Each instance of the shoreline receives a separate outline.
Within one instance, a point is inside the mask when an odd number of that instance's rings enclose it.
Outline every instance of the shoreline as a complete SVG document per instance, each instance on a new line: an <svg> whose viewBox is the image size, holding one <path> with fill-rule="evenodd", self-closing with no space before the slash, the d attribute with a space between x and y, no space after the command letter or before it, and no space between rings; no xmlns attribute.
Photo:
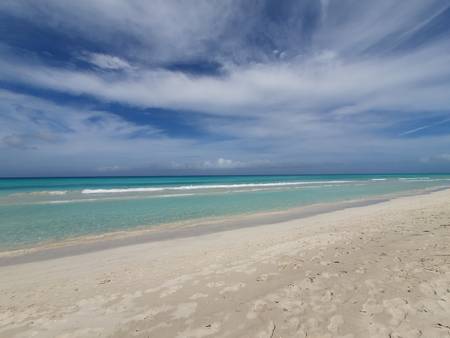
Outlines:
<svg viewBox="0 0 450 338"><path fill-rule="evenodd" d="M192 237L256 226L267 225L300 219L331 212L351 208L367 206L392 200L398 198L412 196L418 196L439 191L450 190L449 186L443 186L388 194L358 199L324 203L318 203L281 210L226 216L197 219L181 222L163 224L147 227L143 226L139 228L109 232L96 235L86 235L22 248L0 251L0 267L18 264L22 264L71 256L121 247L152 242L165 241L180 238Z"/></svg>
<svg viewBox="0 0 450 338"><path fill-rule="evenodd" d="M169 240L148 242L44 260L0 267L0 336L9 338L36 337L46 338L57 337L73 338L88 337L175 337L179 338L230 337L363 337L376 338L399 337L449 337L450 330L450 188L436 192L396 198L379 203L321 213L313 216L262 225Z"/></svg>

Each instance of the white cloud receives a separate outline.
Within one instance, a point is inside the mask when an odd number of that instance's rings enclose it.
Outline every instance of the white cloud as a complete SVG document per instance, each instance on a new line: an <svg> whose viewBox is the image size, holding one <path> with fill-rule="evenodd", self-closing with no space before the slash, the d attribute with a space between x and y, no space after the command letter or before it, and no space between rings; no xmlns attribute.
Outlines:
<svg viewBox="0 0 450 338"><path fill-rule="evenodd" d="M449 161L450 163L450 154L440 154L436 156L437 159L445 161Z"/></svg>
<svg viewBox="0 0 450 338"><path fill-rule="evenodd" d="M126 61L116 56L98 53L85 53L79 58L90 63L100 68L108 70L124 70L132 68L130 64Z"/></svg>
<svg viewBox="0 0 450 338"><path fill-rule="evenodd" d="M100 167L96 169L100 172L114 172L127 170L128 168L116 165L113 165L111 166Z"/></svg>
<svg viewBox="0 0 450 338"><path fill-rule="evenodd" d="M428 164L431 163L431 164L440 163L450 162L450 154L446 153L443 153L439 154L431 156L424 156L419 159L420 161L420 162Z"/></svg>
<svg viewBox="0 0 450 338"><path fill-rule="evenodd" d="M137 42L128 52L140 60L156 62L160 61L167 62L179 60L186 57L193 57L208 52L207 43L222 36L224 31L229 23L229 18L237 9L235 0L214 1L206 0L197 0L194 4L188 1L172 0L154 0L150 1L142 0L131 1L125 0L80 0L73 2L62 2L58 0L46 0L38 7L31 1L7 1L0 1L0 11L22 18L35 20L41 25L45 25L51 29L60 31L69 31L71 36L79 36L84 37L98 44L105 44L114 45L123 51L127 51L126 43L130 40Z"/></svg>
<svg viewBox="0 0 450 338"><path fill-rule="evenodd" d="M401 133L400 136L404 136L414 134L420 131L435 127L436 126L444 124L450 122L450 118L445 118L447 119L440 120L440 121L428 124L412 129L406 131Z"/></svg>
<svg viewBox="0 0 450 338"><path fill-rule="evenodd" d="M2 138L2 142L7 145L11 147L18 148L25 148L26 146L26 141L25 141L23 136L15 134L10 134L8 135L7 135Z"/></svg>
<svg viewBox="0 0 450 338"><path fill-rule="evenodd" d="M17 94L0 89L0 164L0 175L27 175L31 167L35 174L81 173L88 174L119 172L136 172L140 174L151 174L157 170L178 169L183 170L204 169L203 164L208 158L214 158L216 153L232 154L240 159L247 155L243 152L236 151L238 142L216 142L212 144L206 144L190 139L169 137L160 130L153 127L135 124L107 111L98 111L87 108L73 108L55 104L44 100L25 95ZM214 163L220 166L230 166L228 160L221 159ZM172 166L174 160L185 165ZM233 164L240 163L236 159Z"/></svg>
<svg viewBox="0 0 450 338"><path fill-rule="evenodd" d="M210 168L215 169L223 169L236 168L240 167L245 166L245 164L241 162L237 161L229 160L231 159L218 158L217 160L213 161L205 161L202 166L203 168L210 169Z"/></svg>
<svg viewBox="0 0 450 338"><path fill-rule="evenodd" d="M131 1L125 0L79 0L75 2L62 2L58 0L44 0L40 6L29 0L15 1L5 0L0 2L0 11L23 19L32 20L51 29L70 33L70 36L81 37L99 44L113 45L129 56L151 63L162 61L163 63L189 59L213 58L226 63L230 60L240 63L256 58L260 61L271 59L259 47L251 44L252 39L271 45L270 55L275 48L291 58L302 57L310 52L305 47L317 52L326 49L349 55L356 55L379 43L392 42L391 49L405 41L450 5L444 0L411 0L407 1L387 0L374 1L330 0L289 2L292 9L284 20L273 22L268 16L276 16L277 12L268 14L271 9L267 1L257 1L225 0L221 1L197 0L194 6L190 1L176 0ZM311 35L302 40L305 34L304 22L310 23L314 30ZM317 10L318 23L311 22L314 12L310 9Z"/></svg>
<svg viewBox="0 0 450 338"><path fill-rule="evenodd" d="M444 155L450 146L449 135L431 135L419 140L402 136L398 124L427 117L445 121L450 103L450 47L447 35L404 50L395 50L449 6L446 1L429 0L394 1L321 1L320 21L309 38L299 42L300 28L294 25L303 20L284 21L280 25L257 18L264 10L264 2L256 3L253 16L241 9L247 3L233 0L218 2L200 0L195 6L183 1L82 0L68 4L55 0L45 0L46 6L36 6L28 1L7 1L0 3L0 10L38 22L48 22L50 28L58 27L72 35L116 47L118 53L105 54L85 52L81 58L95 65L95 69L58 68L32 59L21 59L0 51L0 80L71 94L91 96L102 102L117 102L130 107L148 108L152 107L196 112L195 128L217 137L217 141L169 137L154 127L142 127L109 113L54 105L28 97L21 97L1 102L1 121L6 127L0 130L0 146L20 147L31 157L30 144L49 157L65 156L59 142L64 142L64 151L85 162L92 161L95 168L105 168L128 163L133 167L155 165L181 169L217 168L226 169L265 166L275 163L366 162L370 160L408 162L420 157ZM174 61L216 60L225 67L222 76L195 76L162 67ZM38 125L30 114L37 110L45 111L47 118L72 130L58 133L43 122ZM270 46L268 53L248 41L262 36L250 35L261 28L264 37L282 45ZM133 48L118 49L114 41L130 42ZM48 142L38 134L56 136L58 142ZM152 137L128 139L133 134L144 133ZM84 123L89 118L98 119L99 123ZM402 134L413 136L415 130L407 130ZM13 111L16 106L24 106L23 111ZM127 70L123 72L107 72L103 70Z"/></svg>
<svg viewBox="0 0 450 338"><path fill-rule="evenodd" d="M448 94L450 83L441 79L450 76L450 48L447 40L437 40L406 53L371 54L364 51L387 41L393 43L381 51L390 51L411 36L449 6L447 2L439 0L398 2L393 0L373 1L320 1L321 21L314 29L307 51L299 52L298 27L276 25L261 14L264 10L264 4L253 4L254 17L247 15L243 18L242 6L246 6L245 2L229 0L220 3L204 0L198 1L194 7L188 2L173 0L141 1L131 2L123 0L83 0L68 4L53 0L45 0L46 6L35 7L27 1L21 2L7 1L0 4L0 10L20 17L31 18L88 38L111 42L122 34L135 41L132 58L146 61L132 66L121 56L87 52L81 57L102 69L126 69L131 71L116 77L106 72L78 71L49 67L42 64L19 63L13 57L0 60L0 78L73 94L91 95L101 100L112 101L144 107L193 110L220 115L261 115L280 110L292 112L321 114L326 111L357 113L385 109L410 112L445 109L450 103ZM223 77L197 77L148 66L193 59L215 59L224 64L227 75ZM285 39L289 50L283 50L284 57L275 61L268 56L257 58L258 62L240 62L254 57L257 48L245 39L252 29L264 29L264 34L276 41ZM295 11L296 22L302 18L302 11Z"/></svg>
<svg viewBox="0 0 450 338"><path fill-rule="evenodd" d="M450 49L443 46L437 46L400 57L387 57L380 59L348 62L340 61L324 62L323 58L294 63L290 62L262 65L237 66L229 68L229 74L223 77L195 77L173 71L161 70L136 70L127 75L114 78L107 74L59 69L42 65L10 64L11 60L0 62L0 77L54 90L77 94L91 95L101 100L119 102L144 107L157 107L200 111L208 114L260 116L277 110L321 113L326 110L351 106L354 111L360 113L372 110L392 110L412 112L427 110L443 110L450 105L450 98L447 94L450 88L450 83L441 80L446 76L450 76L450 70L447 66L450 62Z"/></svg>
<svg viewBox="0 0 450 338"><path fill-rule="evenodd" d="M27 96L0 91L0 147L1 175L24 175L32 167L35 174L70 173L107 173L112 171L145 174L154 173L156 169L162 173L171 170L179 171L218 170L254 170L260 168L280 168L306 166L314 170L325 163L331 172L335 163L368 163L373 161L381 163L414 161L418 155L446 154L450 144L450 136L436 136L423 139L394 139L381 136L360 128L356 123L347 125L338 121L325 123L309 118L283 120L271 115L253 123L232 119L225 123L221 120L199 122L209 124L216 135L231 136L225 140L203 142L198 140L169 137L157 129L137 125L110 113L65 107Z"/></svg>

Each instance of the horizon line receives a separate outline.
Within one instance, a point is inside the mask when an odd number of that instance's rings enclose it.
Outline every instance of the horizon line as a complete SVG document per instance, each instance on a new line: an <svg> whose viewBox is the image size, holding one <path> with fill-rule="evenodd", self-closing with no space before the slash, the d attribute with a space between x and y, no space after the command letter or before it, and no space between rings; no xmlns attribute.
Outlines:
<svg viewBox="0 0 450 338"><path fill-rule="evenodd" d="M0 179L57 179L80 178L139 178L164 177L168 178L173 177L235 177L270 176L321 176L356 175L365 176L374 175L382 176L385 175L450 175L450 172L391 172L373 173L349 172L347 173L320 173L276 174L199 174L177 175L127 175L83 176L1 176Z"/></svg>

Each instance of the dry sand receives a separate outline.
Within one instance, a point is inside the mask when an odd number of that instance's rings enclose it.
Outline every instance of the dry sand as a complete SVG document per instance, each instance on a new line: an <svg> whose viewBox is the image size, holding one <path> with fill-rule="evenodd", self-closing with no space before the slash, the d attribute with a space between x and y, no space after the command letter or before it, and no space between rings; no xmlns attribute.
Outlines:
<svg viewBox="0 0 450 338"><path fill-rule="evenodd" d="M302 219L187 238L133 245L55 259L0 267L0 337L290 337L450 337L450 190L423 195L404 197L374 205L341 210Z"/></svg>

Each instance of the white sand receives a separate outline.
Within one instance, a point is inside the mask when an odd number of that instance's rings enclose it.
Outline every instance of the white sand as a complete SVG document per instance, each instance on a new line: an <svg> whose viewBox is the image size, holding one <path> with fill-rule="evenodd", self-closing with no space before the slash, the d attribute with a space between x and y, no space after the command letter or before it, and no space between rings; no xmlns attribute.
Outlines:
<svg viewBox="0 0 450 338"><path fill-rule="evenodd" d="M75 256L24 264L0 267L0 337L309 337L450 337L450 191L441 191L426 195L400 198L380 204L343 210L297 220L194 237L122 247Z"/></svg>

